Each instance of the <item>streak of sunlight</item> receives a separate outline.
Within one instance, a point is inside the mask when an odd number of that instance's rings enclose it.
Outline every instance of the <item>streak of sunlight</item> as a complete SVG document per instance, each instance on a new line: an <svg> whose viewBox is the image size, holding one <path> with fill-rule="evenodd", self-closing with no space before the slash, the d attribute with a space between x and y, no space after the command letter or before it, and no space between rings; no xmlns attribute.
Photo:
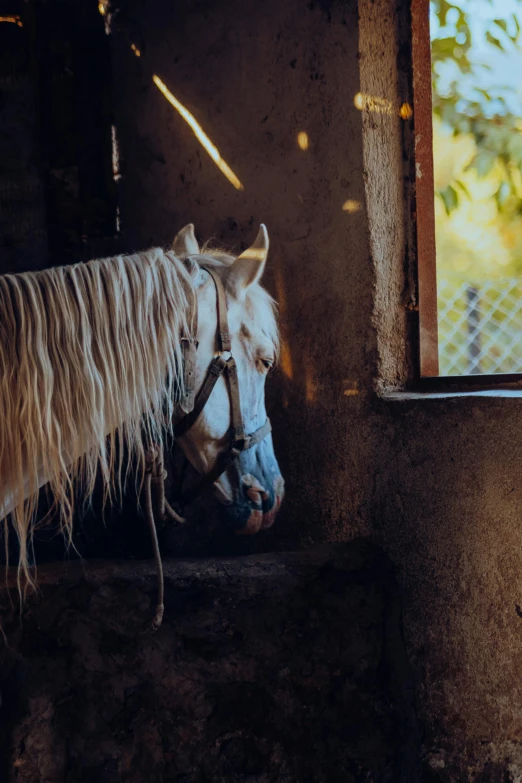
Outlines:
<svg viewBox="0 0 522 783"><path fill-rule="evenodd" d="M168 89L162 80L155 73L152 80L167 100L178 112L187 123L194 133L196 137L223 174L236 189L241 191L245 188L238 178L221 156L218 150L210 140L194 117Z"/></svg>
<svg viewBox="0 0 522 783"><path fill-rule="evenodd" d="M14 15L12 16L0 16L0 23L10 23L15 24L20 27L24 27L19 15Z"/></svg>

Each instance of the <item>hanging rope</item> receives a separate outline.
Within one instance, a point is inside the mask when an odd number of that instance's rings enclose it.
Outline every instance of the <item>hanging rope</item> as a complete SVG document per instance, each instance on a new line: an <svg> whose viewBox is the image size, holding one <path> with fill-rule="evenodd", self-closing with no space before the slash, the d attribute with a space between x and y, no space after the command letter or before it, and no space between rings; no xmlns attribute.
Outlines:
<svg viewBox="0 0 522 783"><path fill-rule="evenodd" d="M151 450L146 453L146 467L144 487L144 503L145 513L149 527L156 568L158 588L157 604L151 628L154 632L161 626L164 610L164 579L163 568L159 546L155 518L163 520L169 517L179 524L184 523L185 519L175 512L166 499L164 482L167 476L167 472L164 467L163 451L155 445Z"/></svg>

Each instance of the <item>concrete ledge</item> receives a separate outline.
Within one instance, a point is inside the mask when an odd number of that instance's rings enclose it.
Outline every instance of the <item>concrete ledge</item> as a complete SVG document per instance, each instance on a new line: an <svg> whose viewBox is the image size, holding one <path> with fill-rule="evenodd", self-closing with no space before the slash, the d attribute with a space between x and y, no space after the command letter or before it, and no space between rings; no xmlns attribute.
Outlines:
<svg viewBox="0 0 522 783"><path fill-rule="evenodd" d="M403 780L417 764L420 744L412 684L401 634L399 596L390 564L382 552L363 539L352 544L323 546L301 552L253 556L235 559L166 562L165 623L155 635L147 631L155 599L155 575L150 563L78 563L44 566L39 571L41 592L27 600L20 619L14 592L12 606L3 592L3 623L7 644L0 649L0 684L3 702L0 729L0 780L6 783L143 783L220 781L346 783L362 780Z"/></svg>
<svg viewBox="0 0 522 783"><path fill-rule="evenodd" d="M380 399L390 402L400 402L423 401L456 399L481 398L492 398L497 400L504 399L517 399L522 400L522 389L492 389L482 390L468 389L470 390L422 391L415 391L405 390L391 391L380 394Z"/></svg>
<svg viewBox="0 0 522 783"><path fill-rule="evenodd" d="M261 554L238 557L178 559L174 558L163 558L165 582L183 585L188 581L196 580L203 582L210 579L219 583L228 582L234 579L251 580L304 574L326 564L353 569L363 566L367 559L368 547L375 551L368 542L355 545L333 544L324 544L300 551ZM128 560L108 560L96 559L48 563L37 567L38 586L46 586L84 583L95 586L119 581L142 585L145 589L153 589L157 577L153 560L138 561ZM16 589L16 568L0 569L0 584Z"/></svg>

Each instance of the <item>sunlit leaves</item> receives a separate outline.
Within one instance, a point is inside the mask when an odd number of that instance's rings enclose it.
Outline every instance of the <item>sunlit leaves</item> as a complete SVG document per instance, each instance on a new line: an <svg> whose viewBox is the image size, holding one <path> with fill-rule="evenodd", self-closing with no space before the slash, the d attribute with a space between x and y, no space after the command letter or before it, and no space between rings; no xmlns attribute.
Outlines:
<svg viewBox="0 0 522 783"><path fill-rule="evenodd" d="M503 32L513 43L517 43L520 33L520 25L517 17L515 14L511 14L507 19L494 19L493 21L496 26L500 28Z"/></svg>
<svg viewBox="0 0 522 783"><path fill-rule="evenodd" d="M459 190L470 200L471 196L467 187L461 180L455 180L453 184L438 190L437 194L443 202L446 213L449 216L459 205Z"/></svg>
<svg viewBox="0 0 522 783"><path fill-rule="evenodd" d="M446 126L452 128L454 137L463 134L472 136L476 144L476 153L467 168L476 171L479 178L486 178L494 170L501 173L501 184L495 197L498 210L518 214L522 206L522 192L515 183L514 174L520 179L522 172L522 119L512 115L507 109L506 96L511 88L504 84L481 86L480 69L490 68L487 56L479 63L470 60L472 33L470 22L471 3L445 0L431 0L432 19L436 18L435 31L432 41L433 96L433 110ZM484 43L490 47L492 53L512 50L519 42L521 28L517 15L513 13L504 18L493 18L484 32ZM457 208L462 189L455 181L438 192L448 215ZM464 90L459 75L473 74L477 83L472 90L468 81ZM449 64L456 70L456 76L448 82L447 76Z"/></svg>
<svg viewBox="0 0 522 783"><path fill-rule="evenodd" d="M438 194L442 200L446 211L447 215L449 215L458 207L459 199L458 194L455 188L451 184L445 188L438 191Z"/></svg>
<svg viewBox="0 0 522 783"><path fill-rule="evenodd" d="M482 178L486 177L492 169L497 159L497 154L491 150L485 149L479 149L475 157L470 164L468 168L475 168L479 177Z"/></svg>
<svg viewBox="0 0 522 783"><path fill-rule="evenodd" d="M522 128L514 127L512 133L509 134L507 141L507 150L508 156L513 163L522 171Z"/></svg>
<svg viewBox="0 0 522 783"><path fill-rule="evenodd" d="M504 47L498 38L494 37L490 32L491 31L486 31L486 39L488 42L502 51L504 51Z"/></svg>
<svg viewBox="0 0 522 783"><path fill-rule="evenodd" d="M497 203L498 208L501 209L506 205L507 201L510 196L512 191L510 183L504 180L500 185L498 189L495 194L495 199Z"/></svg>

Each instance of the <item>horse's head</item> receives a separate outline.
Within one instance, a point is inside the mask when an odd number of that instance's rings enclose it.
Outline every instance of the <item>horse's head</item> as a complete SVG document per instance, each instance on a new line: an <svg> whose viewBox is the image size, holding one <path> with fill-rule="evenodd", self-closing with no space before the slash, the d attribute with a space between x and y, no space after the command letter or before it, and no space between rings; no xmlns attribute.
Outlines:
<svg viewBox="0 0 522 783"><path fill-rule="evenodd" d="M194 234L194 226L190 224L180 231L174 240L172 247L177 257L188 262L197 296L198 308L197 347L195 365L195 398L209 377L209 369L225 346L220 345L220 332L218 295L220 288L226 301L225 314L230 336L230 351L223 350L222 358L236 365L239 394L235 394L227 370L219 376L200 414L178 440L188 460L199 473L206 476L218 467L231 450L231 435L239 415L234 413L234 399L238 400L245 436L259 432L261 437L253 440L254 445L239 452L213 484L214 492L223 507L227 521L237 532L252 534L273 524L284 494L284 483L274 452L271 434L262 427L267 421L265 405L265 384L268 373L276 360L278 348L278 334L273 301L259 283L264 270L268 249L268 234L263 225L254 244L236 258L220 251L201 250ZM216 282L211 273L219 278Z"/></svg>

